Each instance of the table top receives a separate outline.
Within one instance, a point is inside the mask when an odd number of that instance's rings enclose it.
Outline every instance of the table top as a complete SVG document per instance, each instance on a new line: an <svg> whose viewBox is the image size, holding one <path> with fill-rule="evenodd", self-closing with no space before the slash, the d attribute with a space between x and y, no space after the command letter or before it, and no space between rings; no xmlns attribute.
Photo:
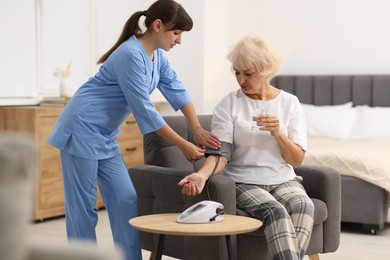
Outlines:
<svg viewBox="0 0 390 260"><path fill-rule="evenodd" d="M239 234L251 232L256 230L262 226L262 222L256 219L248 217L225 214L223 219L219 222L203 223L190 224L186 223L178 223L177 219L180 213L166 213L162 214L158 214L146 215L133 218L129 222L134 228L142 231L159 234L193 236L215 236Z"/></svg>

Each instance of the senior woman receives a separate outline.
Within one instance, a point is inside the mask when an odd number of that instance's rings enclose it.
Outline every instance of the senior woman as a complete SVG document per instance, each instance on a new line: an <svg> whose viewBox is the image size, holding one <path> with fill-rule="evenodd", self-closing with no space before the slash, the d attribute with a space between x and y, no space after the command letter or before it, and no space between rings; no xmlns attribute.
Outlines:
<svg viewBox="0 0 390 260"><path fill-rule="evenodd" d="M237 207L263 222L269 252L273 259L303 259L310 239L313 224L314 206L301 184L302 178L295 175L294 168L300 166L303 160L307 146L306 127L304 115L297 97L271 85L270 81L278 72L280 61L279 57L272 47L263 38L247 36L234 45L230 51L228 57L240 88L224 97L214 109L212 124L212 132L220 138L222 146L219 150L208 150L208 156L200 170L187 176L179 182L184 194L192 196L199 194L203 189L207 180L214 171L231 177L236 182ZM259 108L264 112L255 113Z"/></svg>

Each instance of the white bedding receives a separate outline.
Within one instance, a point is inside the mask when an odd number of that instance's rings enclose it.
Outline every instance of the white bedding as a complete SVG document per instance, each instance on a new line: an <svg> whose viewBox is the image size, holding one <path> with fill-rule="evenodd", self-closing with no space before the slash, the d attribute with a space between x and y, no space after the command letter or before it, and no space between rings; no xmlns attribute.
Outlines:
<svg viewBox="0 0 390 260"><path fill-rule="evenodd" d="M373 141L350 140L343 140L327 138L318 138L310 137L308 140L308 150L305 156L304 163L307 164L331 167L337 170L342 175L351 176L356 177L378 186L390 192L390 141L377 140Z"/></svg>

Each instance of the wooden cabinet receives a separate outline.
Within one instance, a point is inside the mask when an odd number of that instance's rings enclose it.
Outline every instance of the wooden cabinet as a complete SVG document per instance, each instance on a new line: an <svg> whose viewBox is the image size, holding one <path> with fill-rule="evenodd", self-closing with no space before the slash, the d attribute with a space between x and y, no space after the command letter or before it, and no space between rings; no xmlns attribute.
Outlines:
<svg viewBox="0 0 390 260"><path fill-rule="evenodd" d="M49 145L47 142L48 137L63 107L27 106L19 107L0 107L0 131L13 131L31 134L37 141L39 148L39 157L37 165L36 188L34 198L34 205L32 217L35 220L39 220L64 215L64 198L62 180L60 155L59 150ZM118 141L127 167L144 163L143 152L143 144L142 135L133 116L129 116L121 126ZM102 199L98 192L97 208L104 207Z"/></svg>
<svg viewBox="0 0 390 260"><path fill-rule="evenodd" d="M127 118L119 128L120 132L117 140L120 145L122 155L126 165L128 167L136 165L144 164L143 143L143 139L142 134L139 129L134 117L132 115Z"/></svg>

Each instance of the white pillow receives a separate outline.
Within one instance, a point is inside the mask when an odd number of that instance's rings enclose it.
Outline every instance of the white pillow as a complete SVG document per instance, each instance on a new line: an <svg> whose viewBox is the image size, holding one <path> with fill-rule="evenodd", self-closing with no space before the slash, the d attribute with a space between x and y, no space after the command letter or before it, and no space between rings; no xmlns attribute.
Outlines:
<svg viewBox="0 0 390 260"><path fill-rule="evenodd" d="M306 118L307 128L307 132L309 137L323 137L341 139L349 139L353 124L355 118L356 112L354 108L352 108L352 102L350 102L340 105L335 105L319 106L308 104L301 104Z"/></svg>
<svg viewBox="0 0 390 260"><path fill-rule="evenodd" d="M370 139L390 139L390 107L376 107L360 106L356 106L356 118L352 130L351 135L351 139L361 140Z"/></svg>

